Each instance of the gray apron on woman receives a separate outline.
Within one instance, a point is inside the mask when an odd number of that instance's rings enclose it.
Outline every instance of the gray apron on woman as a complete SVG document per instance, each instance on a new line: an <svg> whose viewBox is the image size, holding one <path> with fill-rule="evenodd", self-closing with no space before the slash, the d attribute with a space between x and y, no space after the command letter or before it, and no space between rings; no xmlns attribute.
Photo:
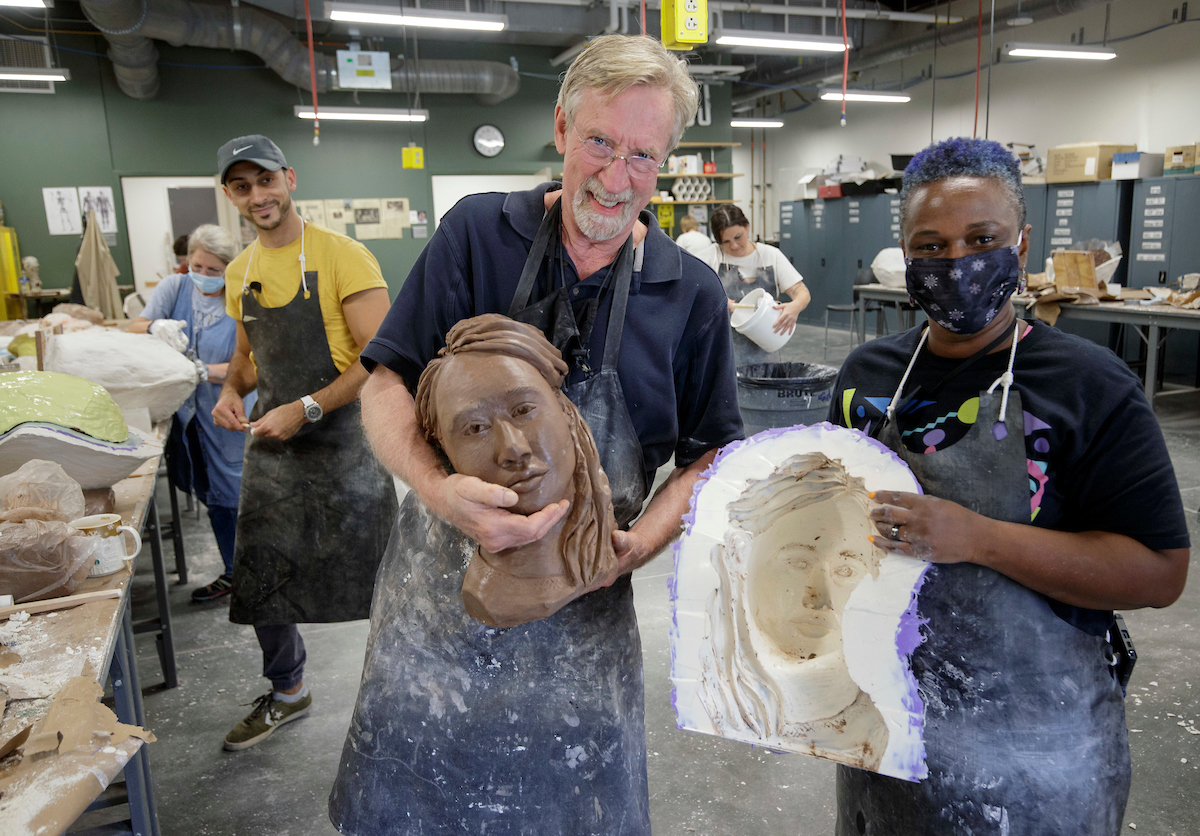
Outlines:
<svg viewBox="0 0 1200 836"><path fill-rule="evenodd" d="M774 267L758 266L754 279L748 280L742 278L739 268L735 265L723 263L718 266L717 274L729 299L738 302L746 295L756 289L763 289L775 299L777 292ZM731 328L736 366L752 364L781 362L781 351L766 352L750 339Z"/></svg>
<svg viewBox="0 0 1200 836"><path fill-rule="evenodd" d="M629 575L570 603L550 617L507 629L490 628L467 615L461 599L462 578L476 543L429 512L413 492L405 498L378 579L363 679L330 803L331 821L343 833L356 835L458 833L528 836L641 836L650 832L646 771L642 659ZM600 372L564 390L588 421L611 485L618 523L625 527L639 513L647 492L641 449L615 373L632 270L632 244L628 242L613 267L612 306ZM570 326L560 305L565 292L525 307L534 282L521 280L510 314L543 328L556 345ZM536 276L559 215L548 211L525 265Z"/></svg>
<svg viewBox="0 0 1200 836"><path fill-rule="evenodd" d="M362 431L358 400L326 414L317 424L306 424L288 441L247 437L238 513L230 621L261 625L349 621L368 617L375 576L397 511L393 481L371 453ZM258 370L258 400L249 419L256 420L272 409L322 389L340 375L330 353L319 302L317 271L306 272L307 292L300 289L289 304L275 308L262 307L251 291L260 287L256 281L242 292L243 322Z"/></svg>
<svg viewBox="0 0 1200 836"><path fill-rule="evenodd" d="M917 601L925 640L912 654L912 666L925 707L924 739L930 776L918 784L843 766L837 767L837 836L985 836L1115 836L1119 830L1130 783L1130 762L1121 688L1110 670L1108 643L1069 624L1053 612L1046 597L988 568L968 563L932 565ZM1000 393L981 393L977 420L965 437L945 450L922 454L908 452L893 421L886 421L878 438L904 459L927 494L956 502L989 518L1028 525L1030 506L1022 404L1019 393L1011 390L1002 432L992 429L999 416Z"/></svg>

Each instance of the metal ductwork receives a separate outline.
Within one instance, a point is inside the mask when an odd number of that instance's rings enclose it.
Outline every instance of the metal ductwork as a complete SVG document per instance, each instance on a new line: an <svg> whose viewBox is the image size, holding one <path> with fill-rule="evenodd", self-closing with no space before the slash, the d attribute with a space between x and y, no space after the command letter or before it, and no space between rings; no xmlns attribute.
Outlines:
<svg viewBox="0 0 1200 836"><path fill-rule="evenodd" d="M863 49L851 57L849 68L851 74L909 58L914 55L932 50L934 45L934 32L931 28L923 34L898 41L892 41ZM1040 21L1071 14L1100 4L1106 0L1027 0L1022 5L1022 12ZM975 17L957 24L939 26L936 31L938 43L942 47L977 38L979 19ZM771 84L806 86L819 82L828 77L828 71L823 69L801 69L768 79ZM765 96L774 95L776 91L750 93L734 97L732 103L734 107L750 104ZM985 37L988 31L989 19L986 15L983 22Z"/></svg>
<svg viewBox="0 0 1200 836"><path fill-rule="evenodd" d="M247 51L258 56L285 81L308 91L311 87L307 45L297 41L286 26L264 12L249 6L208 5L180 0L80 0L82 10L110 43L109 53L120 89L134 99L151 99L159 92L158 54L152 39L163 40L173 45ZM421 60L415 63L396 58L392 63L392 91L435 94L471 94L483 105L492 105L511 97L519 88L519 77L511 66L497 62L458 60ZM335 58L315 52L317 92L326 92L336 87Z"/></svg>

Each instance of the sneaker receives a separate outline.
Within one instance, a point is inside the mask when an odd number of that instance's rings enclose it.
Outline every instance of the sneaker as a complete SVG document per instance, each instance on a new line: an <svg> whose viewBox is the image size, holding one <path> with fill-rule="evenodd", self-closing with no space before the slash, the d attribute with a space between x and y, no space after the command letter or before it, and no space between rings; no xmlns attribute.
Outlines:
<svg viewBox="0 0 1200 836"><path fill-rule="evenodd" d="M289 703L273 699L273 691L255 699L253 710L231 730L224 740L224 748L229 751L236 751L250 747L264 740L272 734L282 725L302 717L310 711L312 700L310 692L295 703Z"/></svg>
<svg viewBox="0 0 1200 836"><path fill-rule="evenodd" d="M223 576L206 586L200 587L193 591L191 597L193 602L198 603L202 603L211 601L229 594L232 590L232 584L231 579Z"/></svg>

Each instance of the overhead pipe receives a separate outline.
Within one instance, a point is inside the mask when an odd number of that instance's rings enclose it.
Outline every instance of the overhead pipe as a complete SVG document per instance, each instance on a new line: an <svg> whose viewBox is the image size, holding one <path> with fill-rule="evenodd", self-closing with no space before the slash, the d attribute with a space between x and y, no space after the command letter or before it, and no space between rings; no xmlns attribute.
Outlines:
<svg viewBox="0 0 1200 836"><path fill-rule="evenodd" d="M336 88L336 61L332 56L315 53L315 73L310 73L307 46L295 39L285 24L250 6L212 6L180 0L80 0L80 6L109 42L109 54L120 89L134 99L152 99L159 92L158 54L152 39L163 40L173 45L245 51L256 55L286 82L310 91L314 76L319 94ZM513 67L499 62L456 60L423 60L410 67L404 59L391 60L392 91L434 94L472 94L480 104L492 105L511 97L519 88L519 77Z"/></svg>
<svg viewBox="0 0 1200 836"><path fill-rule="evenodd" d="M627 17L622 25L620 13L625 11L625 5L624 0L609 0L609 24L597 37L614 33L619 31L623 33L627 32ZM550 59L550 66L557 66L572 61L591 41L592 37L587 37L573 45Z"/></svg>
<svg viewBox="0 0 1200 836"><path fill-rule="evenodd" d="M916 54L932 50L935 36L942 47L977 37L978 17L972 17L960 23L941 27L901 41L862 49L850 60L850 73L859 72L906 59ZM1107 0L1034 0L1023 5L1023 14L1033 15L1042 20L1074 13L1102 3ZM796 69L771 79L770 84L804 87L819 83L828 76L827 70L819 69ZM733 106L752 104L764 96L774 95L777 91L764 91L745 94L732 99Z"/></svg>

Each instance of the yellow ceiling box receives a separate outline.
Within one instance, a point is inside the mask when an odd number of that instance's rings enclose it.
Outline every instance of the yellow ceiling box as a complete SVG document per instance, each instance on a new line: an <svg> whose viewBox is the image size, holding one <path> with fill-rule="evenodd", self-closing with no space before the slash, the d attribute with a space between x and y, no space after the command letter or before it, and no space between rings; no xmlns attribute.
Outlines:
<svg viewBox="0 0 1200 836"><path fill-rule="evenodd" d="M668 49L685 51L707 42L708 34L708 19L707 0L662 0L660 25L663 43Z"/></svg>
<svg viewBox="0 0 1200 836"><path fill-rule="evenodd" d="M423 148L418 146L410 146L402 148L402 169L424 169Z"/></svg>

